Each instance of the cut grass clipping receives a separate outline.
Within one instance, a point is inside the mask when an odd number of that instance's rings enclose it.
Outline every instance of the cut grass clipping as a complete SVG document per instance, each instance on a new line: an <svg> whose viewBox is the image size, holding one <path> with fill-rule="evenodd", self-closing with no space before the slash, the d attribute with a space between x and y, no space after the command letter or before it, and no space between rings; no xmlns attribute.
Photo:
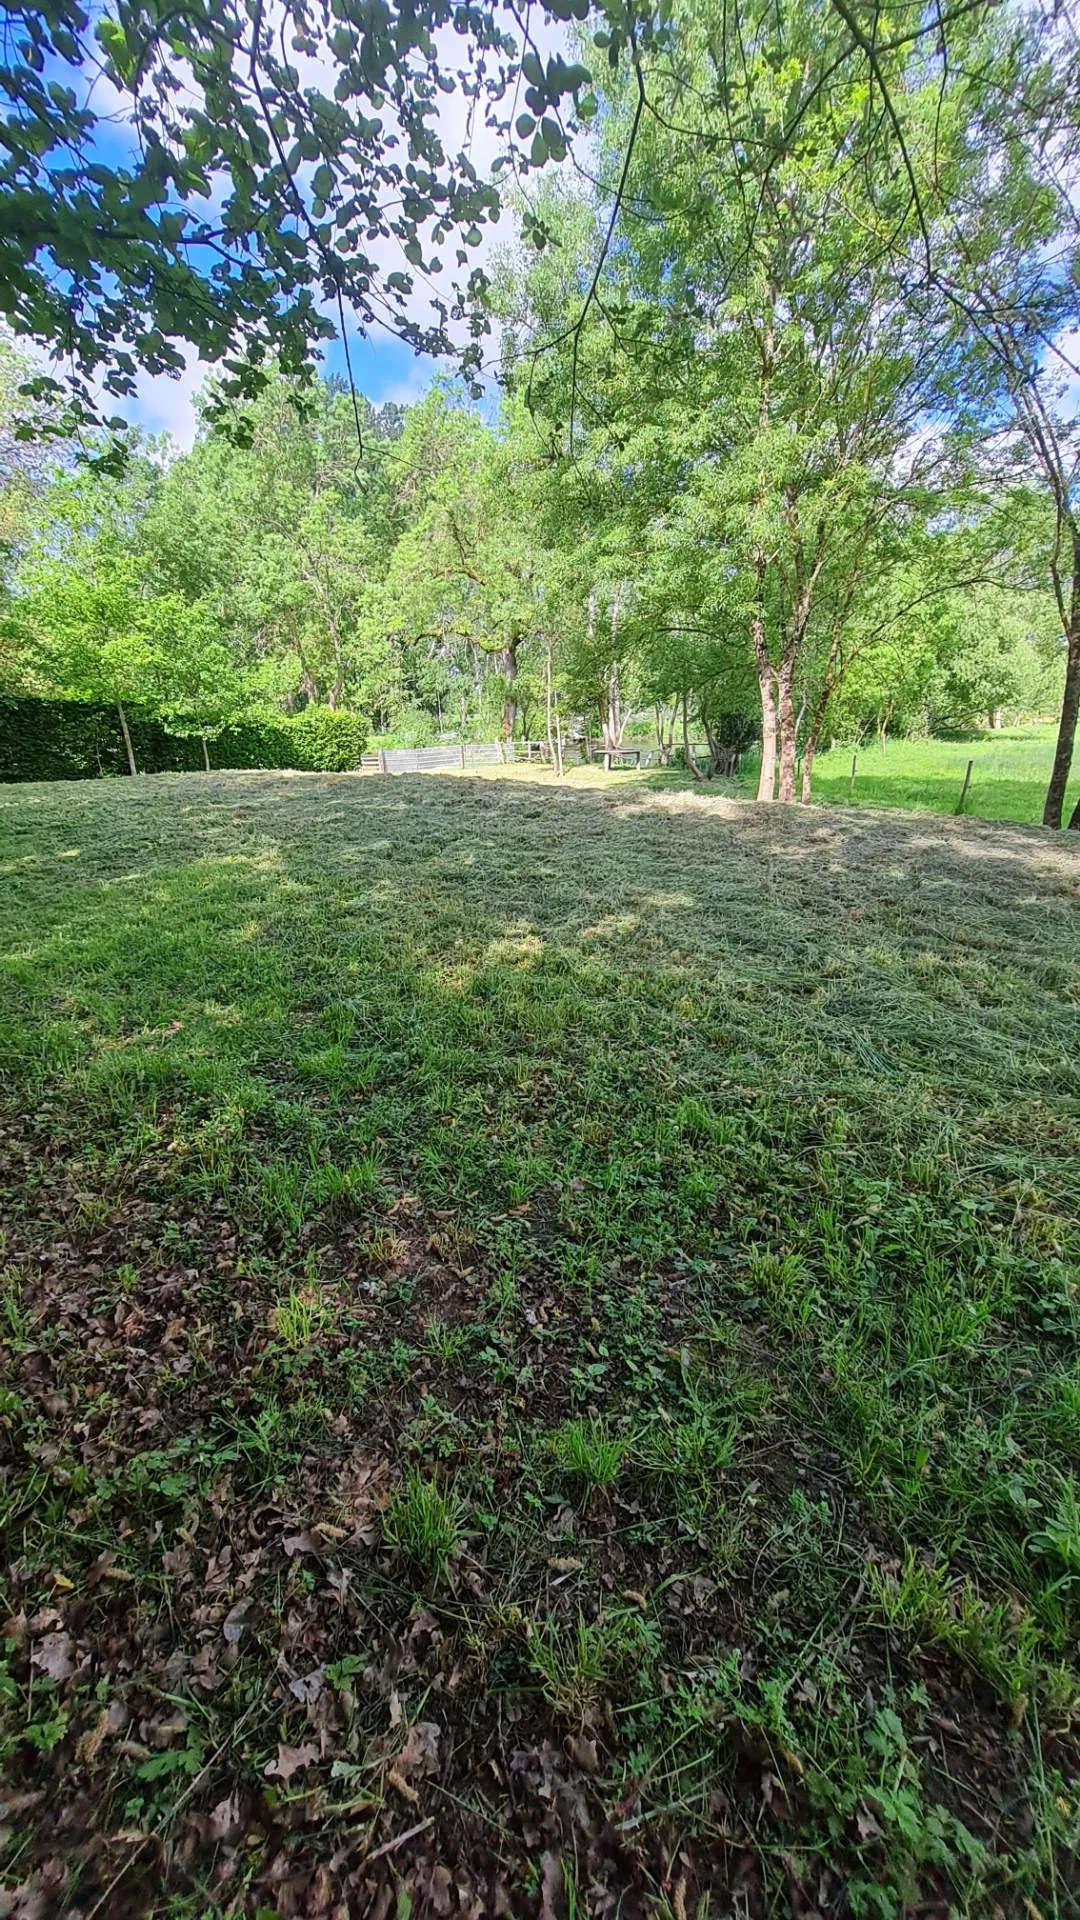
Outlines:
<svg viewBox="0 0 1080 1920"><path fill-rule="evenodd" d="M641 785L235 775L0 791L0 1194L0 1523L0 1907L27 1914L586 1913L905 1920L915 1913L1058 1920L1077 1912L1080 1499L1079 848L1067 837L953 819L777 810Z"/></svg>

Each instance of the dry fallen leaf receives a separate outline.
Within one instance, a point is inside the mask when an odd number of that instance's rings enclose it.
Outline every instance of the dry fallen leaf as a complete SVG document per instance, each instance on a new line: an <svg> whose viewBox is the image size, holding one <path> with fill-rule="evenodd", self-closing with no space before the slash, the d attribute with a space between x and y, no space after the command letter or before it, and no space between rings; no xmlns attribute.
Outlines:
<svg viewBox="0 0 1080 1920"><path fill-rule="evenodd" d="M582 1736L576 1735L568 1738L566 1745L569 1756L575 1765L590 1773L596 1773L599 1769L599 1759L595 1740Z"/></svg>
<svg viewBox="0 0 1080 1920"><path fill-rule="evenodd" d="M434 1722L420 1722L410 1728L404 1745L395 1761L396 1769L403 1774L413 1773L430 1774L438 1771L441 1728Z"/></svg>
<svg viewBox="0 0 1080 1920"><path fill-rule="evenodd" d="M325 1682L324 1668L319 1666L306 1676L295 1678L289 1682L289 1693L303 1704L312 1704L318 1699L324 1688Z"/></svg>
<svg viewBox="0 0 1080 1920"><path fill-rule="evenodd" d="M57 1683L68 1679L74 1671L73 1644L71 1636L65 1632L51 1632L45 1634L34 1648L31 1657L31 1664Z"/></svg>
<svg viewBox="0 0 1080 1920"><path fill-rule="evenodd" d="M388 1783L408 1804L416 1804L419 1798L417 1791L405 1779L396 1769L392 1769L388 1772L387 1779Z"/></svg>
<svg viewBox="0 0 1080 1920"><path fill-rule="evenodd" d="M249 1597L234 1604L226 1616L222 1630L226 1642L233 1645L237 1644L247 1623L246 1617L253 1603Z"/></svg>
<svg viewBox="0 0 1080 1920"><path fill-rule="evenodd" d="M286 1784L295 1773L316 1763L320 1757L319 1745L309 1742L297 1747L279 1743L276 1759L270 1762L264 1770L266 1777L279 1779Z"/></svg>
<svg viewBox="0 0 1080 1920"><path fill-rule="evenodd" d="M541 1920L559 1920L560 1898L563 1888L563 1875L560 1860L548 1850L542 1855L541 1912Z"/></svg>
<svg viewBox="0 0 1080 1920"><path fill-rule="evenodd" d="M282 1543L285 1554L290 1558L305 1554L318 1554L322 1549L324 1544L315 1533L309 1530L305 1530L284 1538Z"/></svg>
<svg viewBox="0 0 1080 1920"><path fill-rule="evenodd" d="M236 1838L242 1830L243 1823L241 1818L239 1796L235 1790L214 1807L209 1818L210 1835L213 1840L225 1843Z"/></svg>

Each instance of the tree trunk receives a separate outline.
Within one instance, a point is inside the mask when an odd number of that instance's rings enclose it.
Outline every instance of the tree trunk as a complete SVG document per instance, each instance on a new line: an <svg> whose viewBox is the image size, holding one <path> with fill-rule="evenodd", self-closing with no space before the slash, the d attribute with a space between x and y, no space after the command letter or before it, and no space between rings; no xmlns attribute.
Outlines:
<svg viewBox="0 0 1080 1920"><path fill-rule="evenodd" d="M121 726L130 776L136 776L138 772L131 736L125 711L122 703L117 700L117 710Z"/></svg>
<svg viewBox="0 0 1080 1920"><path fill-rule="evenodd" d="M777 742L777 711L774 673L766 655L764 663L759 656L758 676L762 713L762 751L757 796L758 801L772 802L775 797Z"/></svg>
<svg viewBox="0 0 1080 1920"><path fill-rule="evenodd" d="M782 662L778 677L779 704L778 712L780 747L778 797L780 802L790 804L795 800L796 724L792 693L793 661L786 657Z"/></svg>
<svg viewBox="0 0 1080 1920"><path fill-rule="evenodd" d="M751 635L757 671L762 713L762 751L757 794L758 801L772 802L775 796L777 735L776 679L769 656L765 627L763 595L765 576L765 556L759 552L755 558L757 601L751 621Z"/></svg>
<svg viewBox="0 0 1080 1920"><path fill-rule="evenodd" d="M813 716L809 735L804 749L801 780L801 803L808 806L811 802L813 766L832 691L832 683L827 680L821 692Z"/></svg>
<svg viewBox="0 0 1080 1920"><path fill-rule="evenodd" d="M552 667L552 647L550 638L548 638L545 653L545 707L546 733L550 763L557 772L553 716Z"/></svg>
<svg viewBox="0 0 1080 1920"><path fill-rule="evenodd" d="M808 806L811 802L812 784L812 772L816 749L816 737L812 734L804 749L802 765L801 790L801 803Z"/></svg>
<svg viewBox="0 0 1080 1920"><path fill-rule="evenodd" d="M518 642L516 636L512 636L507 642L500 656L500 668L504 683L503 736L509 743L514 737L518 707L515 686L518 670L517 654Z"/></svg>
<svg viewBox="0 0 1080 1920"><path fill-rule="evenodd" d="M209 755L207 738L204 734L201 738L205 772L210 773L211 767Z"/></svg>
<svg viewBox="0 0 1080 1920"><path fill-rule="evenodd" d="M687 691L682 694L682 726L684 754L687 769L697 782L704 778L697 766L696 760L691 751L688 722L688 705L689 695Z"/></svg>
<svg viewBox="0 0 1080 1920"><path fill-rule="evenodd" d="M1068 639L1066 674L1061 714L1052 770L1043 812L1043 825L1060 829L1071 767L1078 717L1080 713L1080 554L1078 552L1073 594L1075 619ZM1080 820L1074 812L1069 827L1080 827Z"/></svg>
<svg viewBox="0 0 1080 1920"><path fill-rule="evenodd" d="M989 723L991 730L998 731L1002 730L1003 726L1003 709L999 706L992 710L989 716Z"/></svg>

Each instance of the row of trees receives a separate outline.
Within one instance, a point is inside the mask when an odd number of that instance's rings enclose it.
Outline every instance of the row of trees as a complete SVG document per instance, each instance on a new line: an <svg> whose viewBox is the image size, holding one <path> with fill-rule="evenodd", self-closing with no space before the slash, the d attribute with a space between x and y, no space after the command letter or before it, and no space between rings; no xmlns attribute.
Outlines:
<svg viewBox="0 0 1080 1920"><path fill-rule="evenodd" d="M539 732L575 715L612 745L648 713L665 752L704 736L710 772L746 737L748 715L762 742L760 798L810 798L817 747L829 735L1058 705L1062 718L1045 819L1060 825L1080 695L1080 509L1077 498L1075 213L1077 63L1062 20L979 4L953 9L929 46L921 14L872 15L847 0L801 0L796 8L680 0L656 21L601 25L605 73L584 28L575 64L551 70L549 91L571 91L594 132L572 175L519 171L520 254L502 262L484 301L502 328L502 409L491 425L446 387L412 409L375 411L334 381L313 387L264 358L257 382L213 381L194 451L176 460L143 446L120 475L70 465L23 476L20 530L10 534L4 641L9 673L27 687L149 703L179 728L209 733L256 704L356 706L381 730ZM561 142L529 97L515 135L557 159Z"/></svg>
<svg viewBox="0 0 1080 1920"><path fill-rule="evenodd" d="M680 431L702 432L702 418L654 415L653 446L629 463L553 450L521 393L511 394L493 426L445 386L411 408L362 406L360 450L351 395L333 380L304 397L280 374L257 400L250 445L237 447L206 426L187 455L145 442L117 475L74 461L7 476L7 587L0 627L6 689L137 706L161 716L172 731L211 737L246 717L311 704L362 711L374 731L415 743L438 735L532 737L577 723L610 747L648 726L665 757L703 741L709 752L689 764L713 772L758 734L759 675L740 573L719 541L700 538L704 512L739 494L739 474L688 459L675 486ZM966 578L977 539L1026 541L1033 500L1017 492L995 502L992 525L955 524L932 495L872 548L858 495L823 525L835 542L835 577L819 565L801 648L785 678L780 713L802 758L802 797L810 798L814 753L823 734L965 723L1010 709L1046 710L1061 693L1050 596Z"/></svg>

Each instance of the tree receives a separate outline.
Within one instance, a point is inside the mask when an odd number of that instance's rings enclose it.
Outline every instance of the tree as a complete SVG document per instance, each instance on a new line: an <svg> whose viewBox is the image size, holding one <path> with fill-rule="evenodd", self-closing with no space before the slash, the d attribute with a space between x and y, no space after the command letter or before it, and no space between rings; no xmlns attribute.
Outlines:
<svg viewBox="0 0 1080 1920"><path fill-rule="evenodd" d="M402 633L454 663L454 673L465 682L471 665L479 680L487 661L496 666L501 685L501 730L505 740L513 739L524 692L540 701L540 660L535 660L536 685L523 685L524 651L545 634L550 608L547 592L548 569L539 513L539 464L527 430L516 434L512 412L498 436L444 390L437 389L411 415L397 451L399 497L409 514L409 523L395 550L389 582L391 618Z"/></svg>
<svg viewBox="0 0 1080 1920"><path fill-rule="evenodd" d="M112 396L132 392L139 367L160 375L180 370L187 350L222 368L221 404L260 392L273 357L291 375L310 371L315 350L351 308L363 325L378 320L420 348L448 348L451 300L435 294L427 319L414 316L414 275L439 272L438 248L452 241L460 272L498 203L494 187L479 178L467 152L445 153L435 107L441 93L459 90L477 113L493 118L519 68L510 8L452 0L377 0L131 0L92 13L77 0L16 1L9 11L0 86L0 186L7 208L0 235L0 296L9 326L63 361L65 384L83 421L98 420L96 381ZM589 74L557 57L543 63L526 50L523 62L533 109L550 131L532 136L537 164L565 143L551 112L574 100ZM483 312L474 308L463 363L477 366ZM554 12L584 14L584 0L560 0ZM483 275L473 270L464 297L469 302L482 290ZM37 389L55 389L56 375L42 374ZM460 49L458 65L446 62L452 44Z"/></svg>
<svg viewBox="0 0 1080 1920"><path fill-rule="evenodd" d="M84 467L57 476L35 505L34 521L16 571L6 619L17 681L26 691L116 705L131 774L138 772L127 710L132 704L154 711L178 732L208 737L249 708L256 686L226 641L212 605L161 586L160 570L147 567L146 530L162 487L162 472L152 446L130 459L120 477Z"/></svg>

